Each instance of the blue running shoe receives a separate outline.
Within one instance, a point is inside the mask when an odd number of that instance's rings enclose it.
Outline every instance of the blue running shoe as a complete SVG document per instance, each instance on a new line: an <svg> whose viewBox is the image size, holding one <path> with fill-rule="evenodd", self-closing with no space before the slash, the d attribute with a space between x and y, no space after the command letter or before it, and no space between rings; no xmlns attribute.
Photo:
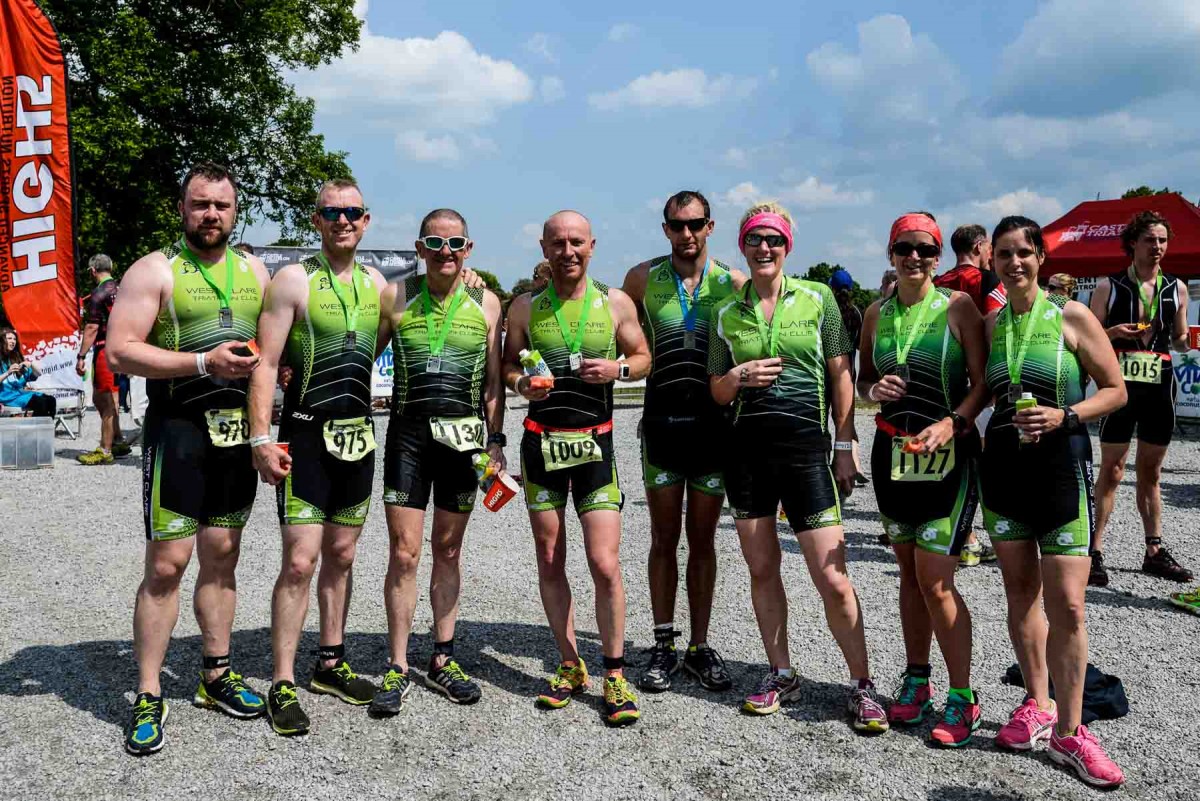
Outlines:
<svg viewBox="0 0 1200 801"><path fill-rule="evenodd" d="M218 709L235 718L247 719L261 716L266 710L266 705L263 699L245 684L242 676L227 668L218 678L211 682L205 681L201 673L201 680L194 695L193 702L197 707Z"/></svg>
<svg viewBox="0 0 1200 801"><path fill-rule="evenodd" d="M165 743L163 728L168 716L169 708L167 703L163 698L147 693L138 693L133 708L131 721L125 739L125 748L131 755L142 756L154 753L162 749Z"/></svg>

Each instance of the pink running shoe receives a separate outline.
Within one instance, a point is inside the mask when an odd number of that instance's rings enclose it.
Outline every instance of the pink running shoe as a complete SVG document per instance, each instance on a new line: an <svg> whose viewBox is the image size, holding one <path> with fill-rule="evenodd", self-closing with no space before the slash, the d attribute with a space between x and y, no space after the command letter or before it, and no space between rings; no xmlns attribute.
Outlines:
<svg viewBox="0 0 1200 801"><path fill-rule="evenodd" d="M876 734L888 731L889 726L887 713L879 702L874 685L869 679L859 681L858 686L852 690L848 703L848 711L853 716L853 728L861 733Z"/></svg>
<svg viewBox="0 0 1200 801"><path fill-rule="evenodd" d="M799 676L785 677L772 670L761 680L756 689L745 697L742 709L750 714L767 715L777 712L782 704L798 698L801 692L801 688Z"/></svg>
<svg viewBox="0 0 1200 801"><path fill-rule="evenodd" d="M896 701L891 704L888 714L889 722L896 725L910 726L921 723L926 715L933 710L932 696L933 688L930 682L919 683L906 672L902 677L900 686L897 691Z"/></svg>
<svg viewBox="0 0 1200 801"><path fill-rule="evenodd" d="M935 725L930 734L930 741L943 747L956 748L967 745L972 739L974 731L978 729L981 723L981 706L977 703L968 703L956 698L949 698L946 703L942 719Z"/></svg>
<svg viewBox="0 0 1200 801"><path fill-rule="evenodd" d="M1125 780L1122 770L1109 758L1096 738L1084 725L1080 725L1074 736L1060 736L1056 730L1051 735L1048 754L1055 763L1073 768L1082 781L1093 787L1102 788L1112 788L1120 786Z"/></svg>
<svg viewBox="0 0 1200 801"><path fill-rule="evenodd" d="M1041 711L1033 698L1027 697L1023 703L1013 712L1011 718L999 731L996 737L996 745L1011 750L1033 750L1037 741L1049 739L1057 719L1057 708L1053 701L1050 711Z"/></svg>

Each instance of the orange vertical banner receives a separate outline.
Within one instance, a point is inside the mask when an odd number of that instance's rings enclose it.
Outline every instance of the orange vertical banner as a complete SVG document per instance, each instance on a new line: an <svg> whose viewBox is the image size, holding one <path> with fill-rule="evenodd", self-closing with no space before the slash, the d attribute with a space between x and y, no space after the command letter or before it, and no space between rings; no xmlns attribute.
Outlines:
<svg viewBox="0 0 1200 801"><path fill-rule="evenodd" d="M79 342L79 314L75 283L75 223L65 61L55 28L33 0L3 0L0 4L0 287L5 313L18 332L26 355L40 361L43 372L39 388L82 388L73 366Z"/></svg>

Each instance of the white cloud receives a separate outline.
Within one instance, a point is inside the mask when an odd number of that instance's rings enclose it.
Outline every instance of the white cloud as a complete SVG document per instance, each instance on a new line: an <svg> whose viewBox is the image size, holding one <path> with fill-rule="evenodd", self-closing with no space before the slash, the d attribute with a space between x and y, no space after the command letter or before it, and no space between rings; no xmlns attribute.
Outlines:
<svg viewBox="0 0 1200 801"><path fill-rule="evenodd" d="M730 147L724 153L721 158L721 162L726 165L733 167L742 168L746 167L748 163L748 155L745 150L739 147Z"/></svg>
<svg viewBox="0 0 1200 801"><path fill-rule="evenodd" d="M981 216L986 220L985 227L995 223L1004 216L1023 215L1044 223L1052 222L1063 214L1062 204L1054 197L1044 196L1025 188L987 200L981 201L973 201L969 204L976 216Z"/></svg>
<svg viewBox="0 0 1200 801"><path fill-rule="evenodd" d="M614 42L621 42L629 40L640 32L640 28L636 25L622 22L613 25L609 30L607 36L608 40Z"/></svg>
<svg viewBox="0 0 1200 801"><path fill-rule="evenodd" d="M1017 37L1001 53L993 106L1001 111L1019 111L1046 116L1092 114L1123 108L1134 99L1155 97L1175 89L1195 89L1200 65L1200 4L1192 0L1142 0L1134 7L1124 0L1050 0L1041 4Z"/></svg>
<svg viewBox="0 0 1200 801"><path fill-rule="evenodd" d="M551 63L556 63L557 59L550 48L550 38L547 34L538 32L531 35L524 45L526 51Z"/></svg>
<svg viewBox="0 0 1200 801"><path fill-rule="evenodd" d="M410 130L398 133L395 140L398 151L414 161L427 162L456 163L461 159L462 154L461 149L453 137L446 135L433 137L423 131Z"/></svg>
<svg viewBox="0 0 1200 801"><path fill-rule="evenodd" d="M738 184L726 192L719 194L716 199L718 203L729 206L740 207L746 207L765 196L762 191L753 183L746 181Z"/></svg>
<svg viewBox="0 0 1200 801"><path fill-rule="evenodd" d="M622 88L603 93L589 95L588 101L591 106L599 110L616 110L628 107L683 107L698 108L712 105L729 98L743 97L753 91L757 83L755 79L736 78L728 74L710 77L702 70L692 68L664 72L658 71L638 77Z"/></svg>
<svg viewBox="0 0 1200 801"><path fill-rule="evenodd" d="M419 217L415 214L406 212L395 214L373 211L371 222L364 237L363 247L374 248L391 248L407 249L412 247L412 242L418 233Z"/></svg>
<svg viewBox="0 0 1200 801"><path fill-rule="evenodd" d="M887 246L866 226L851 226L841 236L831 243L830 252L835 262L851 268L865 262L876 261L881 264L886 261L885 251Z"/></svg>
<svg viewBox="0 0 1200 801"><path fill-rule="evenodd" d="M801 183L779 191L779 197L782 202L796 206L800 210L812 211L822 209L862 206L873 202L875 195L871 190L854 191L840 188L838 183L824 183L814 176L809 176Z"/></svg>
<svg viewBox="0 0 1200 801"><path fill-rule="evenodd" d="M542 77L540 84L540 94L543 101L548 104L557 102L565 97L565 89L564 82L560 78L553 76Z"/></svg>
<svg viewBox="0 0 1200 801"><path fill-rule="evenodd" d="M543 231L543 224L531 222L523 225L518 233L514 235L514 243L527 249L540 250L539 242Z"/></svg>

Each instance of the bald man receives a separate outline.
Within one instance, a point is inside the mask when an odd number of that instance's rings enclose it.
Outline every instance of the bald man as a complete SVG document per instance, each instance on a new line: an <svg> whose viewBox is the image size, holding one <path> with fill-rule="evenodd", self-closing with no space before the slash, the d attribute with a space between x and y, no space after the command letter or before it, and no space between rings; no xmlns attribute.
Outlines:
<svg viewBox="0 0 1200 801"><path fill-rule="evenodd" d="M595 605L603 652L605 721L612 726L630 725L640 717L636 699L625 678L623 653L625 604L619 557L623 495L619 487L612 438L613 381L637 381L649 372L651 357L632 301L625 293L586 276L595 244L588 218L574 211L559 211L545 222L540 243L552 275L543 290L517 297L510 307L504 357L504 376L507 386L530 401L520 450L526 501L534 537L541 597L560 652L560 665L537 702L553 710L567 706L573 696L590 686L586 665L578 654L574 625L573 599L566 575L565 507L570 493L584 533L584 545L595 588ZM553 389L534 388L519 361L524 349L538 350L554 375Z"/></svg>

